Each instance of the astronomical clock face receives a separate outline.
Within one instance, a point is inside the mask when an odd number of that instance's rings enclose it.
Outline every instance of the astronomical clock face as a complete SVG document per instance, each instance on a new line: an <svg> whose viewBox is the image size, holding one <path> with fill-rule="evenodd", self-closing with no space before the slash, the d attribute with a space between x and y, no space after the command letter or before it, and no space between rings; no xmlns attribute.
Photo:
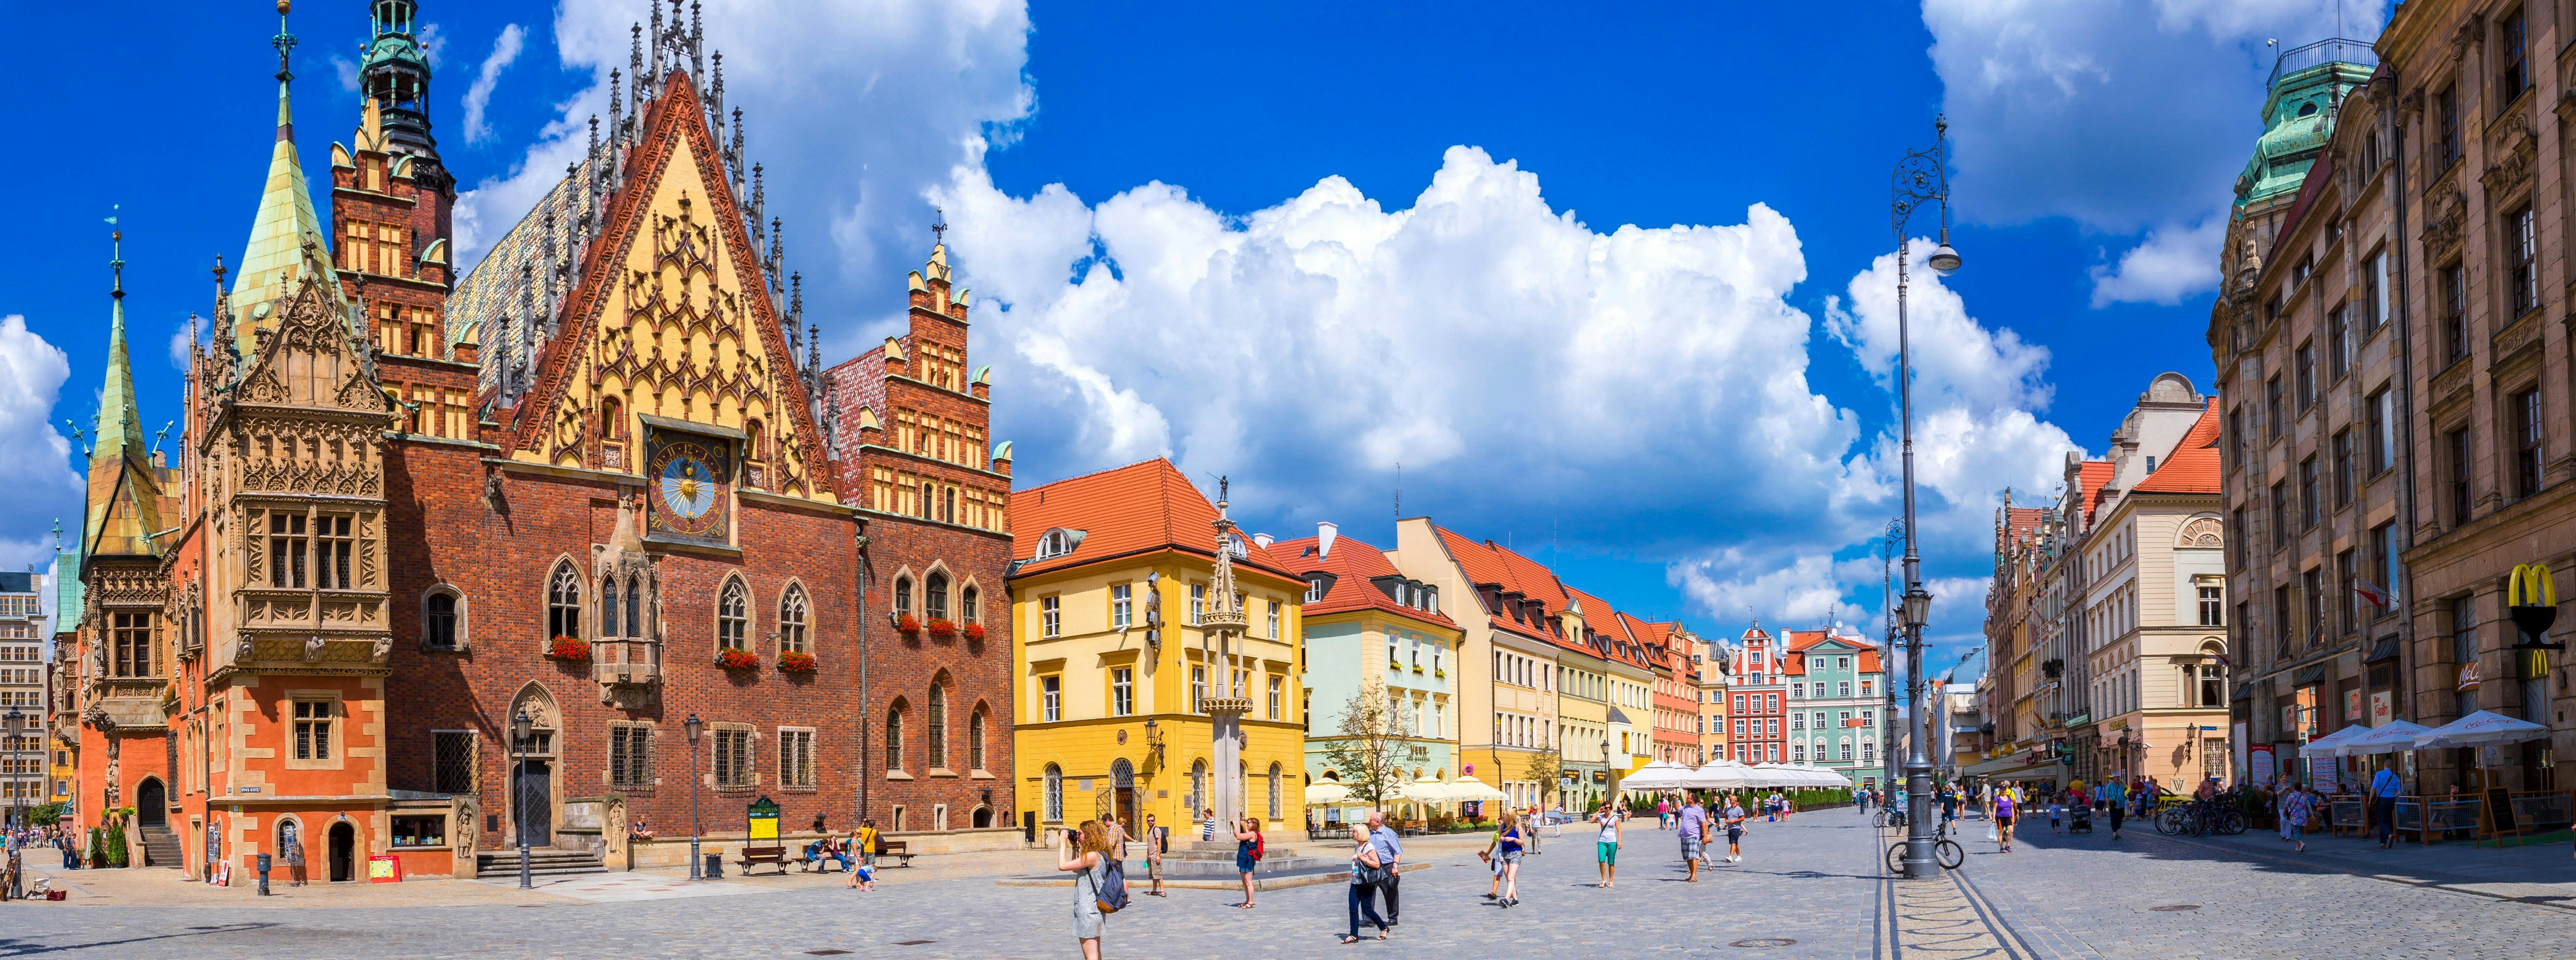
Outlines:
<svg viewBox="0 0 2576 960"><path fill-rule="evenodd" d="M657 435L648 463L649 476L653 484L649 528L651 533L721 542L727 539L730 470L725 444L683 435Z"/></svg>

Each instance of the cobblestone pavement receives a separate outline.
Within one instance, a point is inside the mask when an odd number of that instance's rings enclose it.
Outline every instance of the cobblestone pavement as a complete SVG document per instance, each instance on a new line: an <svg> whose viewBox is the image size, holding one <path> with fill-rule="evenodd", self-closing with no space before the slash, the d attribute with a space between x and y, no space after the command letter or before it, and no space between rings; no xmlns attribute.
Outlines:
<svg viewBox="0 0 2576 960"><path fill-rule="evenodd" d="M1711 866L1698 884L1684 883L1673 833L1631 829L1616 887L1600 891L1588 838L1571 831L1527 862L1520 905L1504 910L1483 899L1490 878L1463 844L1418 843L1414 858L1434 865L1403 879L1403 921L1388 941L1342 947L1346 888L1336 885L1263 892L1254 911L1231 909L1232 892L1193 890L1138 901L1109 921L1108 956L1241 960L1342 954L1456 960L1469 956L1605 958L1637 956L1957 960L2081 957L2536 957L2576 948L2569 909L2296 866L2132 832L2115 846L2104 831L2088 836L2025 835L2009 855L1982 840L1982 822L1965 825L1966 869L1912 884L1883 877L1883 848L1895 838L1848 809L1805 813L1791 823L1754 825L1743 863ZM1072 957L1069 889L997 886L1007 868L972 877L961 867L912 874L891 869L875 894L828 886L782 886L677 900L586 902L506 891L516 902L429 906L254 909L235 906L0 904L0 957L686 957L801 957L832 950L854 958Z"/></svg>

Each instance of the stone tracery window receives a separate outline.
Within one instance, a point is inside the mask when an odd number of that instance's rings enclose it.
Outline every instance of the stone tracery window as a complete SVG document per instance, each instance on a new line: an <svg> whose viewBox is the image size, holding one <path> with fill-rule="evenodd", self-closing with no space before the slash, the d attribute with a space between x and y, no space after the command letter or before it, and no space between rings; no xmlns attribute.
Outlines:
<svg viewBox="0 0 2576 960"><path fill-rule="evenodd" d="M928 619L946 619L948 614L949 579L944 572L934 571L925 578L925 614Z"/></svg>
<svg viewBox="0 0 2576 960"><path fill-rule="evenodd" d="M718 644L720 648L739 650L747 649L747 639L749 627L747 592L739 578L729 578L720 594L717 613L718 621Z"/></svg>
<svg viewBox="0 0 2576 960"><path fill-rule="evenodd" d="M580 619L582 607L581 578L569 562L559 563L550 579L547 591L548 603L548 637L582 637Z"/></svg>
<svg viewBox="0 0 2576 960"><path fill-rule="evenodd" d="M948 768L947 731L947 697L942 682L934 681L928 692L926 733L928 749L928 765L935 770Z"/></svg>
<svg viewBox="0 0 2576 960"><path fill-rule="evenodd" d="M807 626L808 605L802 586L791 585L781 600L778 624L780 653L808 651Z"/></svg>

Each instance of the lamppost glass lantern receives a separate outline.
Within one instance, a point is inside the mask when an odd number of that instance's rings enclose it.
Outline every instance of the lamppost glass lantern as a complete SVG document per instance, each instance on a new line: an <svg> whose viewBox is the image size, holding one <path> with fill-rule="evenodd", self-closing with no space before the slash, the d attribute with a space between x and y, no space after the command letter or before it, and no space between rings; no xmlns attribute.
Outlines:
<svg viewBox="0 0 2576 960"><path fill-rule="evenodd" d="M701 830L698 801L699 797L700 780L697 754L703 723L693 711L684 719L683 726L686 740L689 744L691 769L690 778L691 831L689 857L689 879L694 880L704 879L701 849Z"/></svg>
<svg viewBox="0 0 2576 960"><path fill-rule="evenodd" d="M532 889L531 856L527 816L529 812L523 802L516 785L526 777L526 755L532 733L533 721L523 707L516 711L510 722L514 748L519 757L518 766L513 779L513 809L520 819L515 825L520 857L520 889Z"/></svg>
<svg viewBox="0 0 2576 960"><path fill-rule="evenodd" d="M683 723L686 739L693 744L699 740L703 725L700 719L692 712Z"/></svg>
<svg viewBox="0 0 2576 960"><path fill-rule="evenodd" d="M1907 592L1902 599L1902 615L1905 623L1909 628L1920 629L1928 624L1929 608L1932 598L1928 592L1918 588Z"/></svg>

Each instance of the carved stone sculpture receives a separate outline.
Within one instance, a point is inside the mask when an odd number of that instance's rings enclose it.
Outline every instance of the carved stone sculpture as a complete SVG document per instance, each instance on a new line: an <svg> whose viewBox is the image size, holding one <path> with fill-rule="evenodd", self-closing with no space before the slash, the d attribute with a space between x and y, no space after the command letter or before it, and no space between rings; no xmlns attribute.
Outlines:
<svg viewBox="0 0 2576 960"><path fill-rule="evenodd" d="M313 635L308 638L303 648L303 659L307 662L315 662L320 659L326 643L319 635Z"/></svg>
<svg viewBox="0 0 2576 960"><path fill-rule="evenodd" d="M387 662L393 645L391 637L387 635L378 637L374 642L370 656L370 663L383 663Z"/></svg>

